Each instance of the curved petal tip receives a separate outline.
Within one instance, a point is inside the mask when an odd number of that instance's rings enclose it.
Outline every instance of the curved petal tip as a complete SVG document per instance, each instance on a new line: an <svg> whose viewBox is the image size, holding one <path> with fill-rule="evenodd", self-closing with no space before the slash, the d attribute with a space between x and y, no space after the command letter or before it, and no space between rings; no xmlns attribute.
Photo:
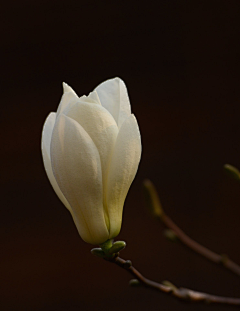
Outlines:
<svg viewBox="0 0 240 311"><path fill-rule="evenodd" d="M76 96L76 93L74 91L67 83L63 82L62 85L63 89L63 93L71 92L75 94Z"/></svg>

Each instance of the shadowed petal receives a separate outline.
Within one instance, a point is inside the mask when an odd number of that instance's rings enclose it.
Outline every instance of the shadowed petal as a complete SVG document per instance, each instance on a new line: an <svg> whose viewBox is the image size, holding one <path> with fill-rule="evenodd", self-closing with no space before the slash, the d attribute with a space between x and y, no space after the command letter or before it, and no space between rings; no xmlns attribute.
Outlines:
<svg viewBox="0 0 240 311"><path fill-rule="evenodd" d="M71 212L71 208L69 204L60 189L53 174L50 157L50 146L53 128L54 126L56 117L56 113L50 113L47 118L44 125L42 135L42 152L44 165L47 175L52 186L59 198L69 211Z"/></svg>
<svg viewBox="0 0 240 311"><path fill-rule="evenodd" d="M128 191L137 171L138 165L140 160L141 152L141 145L140 134L138 126L136 119L134 115L130 115L122 125L119 132L114 149L109 171L107 194L107 200L110 223L110 238L117 236L120 230L121 226L123 205Z"/></svg>
<svg viewBox="0 0 240 311"><path fill-rule="evenodd" d="M56 180L61 190L71 206L73 218L80 234L84 241L93 244L99 244L105 242L109 236L105 220L103 205L102 186L102 173L99 153L95 145L90 137L79 123L61 113L56 121L53 131L50 151L53 171Z"/></svg>

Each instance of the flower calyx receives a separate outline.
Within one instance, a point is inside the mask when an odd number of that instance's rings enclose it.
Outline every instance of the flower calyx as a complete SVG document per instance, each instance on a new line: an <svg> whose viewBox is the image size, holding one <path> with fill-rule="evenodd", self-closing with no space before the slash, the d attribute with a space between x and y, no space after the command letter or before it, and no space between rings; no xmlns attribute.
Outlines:
<svg viewBox="0 0 240 311"><path fill-rule="evenodd" d="M108 240L100 245L100 248L93 248L91 251L92 254L96 256L110 261L119 256L119 252L125 248L126 246L126 242L122 241L119 241L113 242L112 238L111 240Z"/></svg>

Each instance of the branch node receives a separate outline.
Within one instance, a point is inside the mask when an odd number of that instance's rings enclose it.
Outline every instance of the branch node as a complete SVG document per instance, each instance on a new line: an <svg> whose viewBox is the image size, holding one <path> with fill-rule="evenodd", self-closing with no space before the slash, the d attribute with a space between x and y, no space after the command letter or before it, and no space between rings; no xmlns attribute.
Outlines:
<svg viewBox="0 0 240 311"><path fill-rule="evenodd" d="M126 260L124 264L123 265L124 268L127 269L131 267L132 266L132 262L130 260Z"/></svg>

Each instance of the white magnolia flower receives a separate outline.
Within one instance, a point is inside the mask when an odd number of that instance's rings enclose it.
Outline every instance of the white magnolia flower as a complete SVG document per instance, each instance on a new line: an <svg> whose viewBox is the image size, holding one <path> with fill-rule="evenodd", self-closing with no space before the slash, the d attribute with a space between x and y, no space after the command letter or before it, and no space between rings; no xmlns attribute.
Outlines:
<svg viewBox="0 0 240 311"><path fill-rule="evenodd" d="M85 241L92 244L100 244L118 235L121 228L123 204L130 186L136 174L141 154L141 144L139 128L135 116L132 114L126 87L122 79L116 78L105 81L98 86L87 96L78 97L71 87L63 83L64 92L56 113L50 113L45 122L42 134L42 151L45 169L48 177L56 193L71 214L81 237Z"/></svg>

